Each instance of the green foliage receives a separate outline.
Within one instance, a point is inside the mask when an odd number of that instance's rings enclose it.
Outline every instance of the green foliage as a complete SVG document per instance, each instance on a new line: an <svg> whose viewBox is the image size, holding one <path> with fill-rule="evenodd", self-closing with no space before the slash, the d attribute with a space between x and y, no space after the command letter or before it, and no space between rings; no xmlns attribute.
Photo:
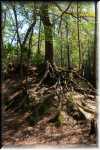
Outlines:
<svg viewBox="0 0 100 150"><path fill-rule="evenodd" d="M7 43L5 46L5 48L8 54L9 52L10 54L14 52L15 50L16 52L16 46L14 46L10 43Z"/></svg>
<svg viewBox="0 0 100 150"><path fill-rule="evenodd" d="M52 119L52 121L55 125L57 127L61 126L64 122L65 124L65 120L66 114L64 111L59 111L56 116Z"/></svg>
<svg viewBox="0 0 100 150"><path fill-rule="evenodd" d="M68 99L66 105L67 111L69 114L73 113L75 106L73 96L73 92L71 92L68 97Z"/></svg>
<svg viewBox="0 0 100 150"><path fill-rule="evenodd" d="M72 91L69 95L69 101L72 102L73 102L73 93Z"/></svg>
<svg viewBox="0 0 100 150"><path fill-rule="evenodd" d="M36 108L35 112L33 109L34 112L27 118L30 124L33 125L37 123L45 113L47 113L49 108L48 107L44 102L42 105L41 103L39 108Z"/></svg>
<svg viewBox="0 0 100 150"><path fill-rule="evenodd" d="M32 115L27 118L27 119L31 126L32 125L33 125L37 123L38 119L39 118L35 115Z"/></svg>
<svg viewBox="0 0 100 150"><path fill-rule="evenodd" d="M13 44L7 43L8 44L4 45L4 49L2 58L3 64L2 62L3 66L4 69L4 66L6 66L10 63L14 62L16 60L17 56L17 47L12 45Z"/></svg>
<svg viewBox="0 0 100 150"><path fill-rule="evenodd" d="M39 110L39 114L42 115L48 112L49 108L47 104L45 103L43 103L40 108Z"/></svg>
<svg viewBox="0 0 100 150"><path fill-rule="evenodd" d="M35 53L32 59L32 63L38 65L43 63L44 59L43 55L41 54Z"/></svg>
<svg viewBox="0 0 100 150"><path fill-rule="evenodd" d="M60 16L62 12L53 4L54 5L49 5L48 10L50 19L52 24L53 36L54 57L54 60L57 66L61 66L61 48L62 50L62 62L63 66L61 67L67 67L68 60L67 56L68 54L67 45L69 45L71 63L74 67L74 65L78 67L79 63L79 56L78 41L77 36L78 38L77 29L77 16L76 12L77 10L76 3L72 2L71 7L69 8L69 12L71 8L75 17L71 15L67 14L63 14L61 23L61 27L60 24L60 18L57 16ZM3 16L3 24L5 21L5 25L3 31L3 37L4 45L6 45L6 51L4 55L3 63L6 64L10 61L15 60L18 54L19 61L20 57L20 52L21 52L19 48L17 50L17 39L16 28L15 19L12 8L11 4L6 3L2 3L3 13L2 18ZM85 60L88 58L87 53L89 46L89 42L92 38L93 39L90 45L93 45L94 41L94 37L95 19L94 17L82 17L79 22L80 36L80 44L82 55L82 59ZM34 15L33 16L34 3L26 3L22 5L19 3L15 3L16 10L18 22L18 29L21 41L22 42L27 30L30 25ZM37 17L36 26L35 24L34 29L32 37L32 43L31 47L32 53L29 55L31 55L31 59L33 64L39 64L43 63L44 59L45 51L45 39L44 28L43 23L41 23L40 40L40 54L37 53L38 41L39 21L39 16L35 16ZM79 10L80 14L84 14L85 11L88 14L94 13L94 3L89 3L81 2L83 3L79 3ZM22 50L23 56L23 61L27 61L28 48L26 47ZM68 2L64 3L58 3L59 7L61 7L62 11L66 9L66 7L68 4ZM36 4L35 5L36 11L38 12L40 8L40 4L38 3ZM28 44L30 36L29 34L27 41L27 45L29 44L29 42ZM68 31L69 34L67 38L66 31ZM60 32L63 32L62 33L62 39L61 36ZM92 54L92 50L90 47L90 51ZM6 20L5 17L5 11L6 13ZM10 44L12 40L13 40L12 44ZM58 34L58 30L60 31ZM15 33L15 38L14 36ZM15 46L12 45L14 44Z"/></svg>
<svg viewBox="0 0 100 150"><path fill-rule="evenodd" d="M60 112L59 117L58 115L58 120L60 123L61 125L65 120L63 112Z"/></svg>

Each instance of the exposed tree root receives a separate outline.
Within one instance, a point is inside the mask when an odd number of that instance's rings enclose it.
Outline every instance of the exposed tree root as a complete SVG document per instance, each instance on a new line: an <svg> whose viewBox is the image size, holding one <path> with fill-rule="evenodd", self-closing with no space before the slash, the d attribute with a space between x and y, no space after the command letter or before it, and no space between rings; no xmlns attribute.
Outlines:
<svg viewBox="0 0 100 150"><path fill-rule="evenodd" d="M95 89L91 83L86 79L77 73L76 71L72 70L73 74L74 74L80 79L84 81L86 81L86 82L90 88L92 88L95 92Z"/></svg>
<svg viewBox="0 0 100 150"><path fill-rule="evenodd" d="M9 101L10 100L9 104L6 106L6 110L10 109L10 108L14 107L16 111L17 110L20 109L23 104L27 102L26 101L27 94L25 90L26 89L24 89L20 90L20 91L16 93L11 97L10 97ZM21 98L22 101L20 101Z"/></svg>
<svg viewBox="0 0 100 150"><path fill-rule="evenodd" d="M48 89L53 89L53 92L44 96L40 98L38 104L37 104L33 106L32 107L33 110L40 109L42 104L47 103L45 102L49 100L49 103L51 103L51 100L54 100L54 96L56 96L58 100L57 99L58 103L56 110L57 108L56 112L49 117L46 118L48 119L44 121L46 122L50 122L48 121L56 120L57 116L59 116L60 112L63 111L63 103L64 99L69 103L68 99L69 99L68 95L67 94L68 92L77 91L82 94L86 97L93 99L93 97L89 96L89 94L94 95L96 95L95 88L94 90L93 86L82 77L78 75L75 71L70 70L64 71L66 70L58 69L55 65L49 64L51 63L47 61L46 63L45 72L42 78L39 83L38 83L34 89L35 93L39 87L40 88L41 85L47 81L49 82L53 80L54 81ZM73 105L71 105L71 112L72 113L74 113L76 111L78 114L79 112L83 114L87 120L95 120L96 116L96 110L91 110L93 109L86 106L76 103L73 101L72 100ZM26 86L24 82L21 86L24 90L24 91L19 91L19 92L14 94L11 98L10 103L6 109L8 109L7 110L13 106L18 105L15 107L15 111L19 110L24 107L24 104L28 102L27 101L25 97L24 97L22 101L20 103L20 98L17 99L17 101L16 102L17 95L18 97L20 92L21 95L28 96L27 93L26 91L26 95L25 93L23 93L25 90L26 88ZM78 76L76 77L84 81L89 85L89 89L85 89L80 86L79 85L75 80L74 77L74 75ZM88 114L88 118L87 116L87 112L88 113L92 115L92 119ZM77 110L72 109L74 106L78 108L79 109L75 109ZM28 89L26 90L27 92ZM86 102L85 104L87 105Z"/></svg>
<svg viewBox="0 0 100 150"><path fill-rule="evenodd" d="M74 89L77 91L82 93L83 94L87 93L86 94L96 95L96 92L93 90L91 89L87 90L89 89L86 90L80 87L75 81L71 80L72 84L74 85Z"/></svg>

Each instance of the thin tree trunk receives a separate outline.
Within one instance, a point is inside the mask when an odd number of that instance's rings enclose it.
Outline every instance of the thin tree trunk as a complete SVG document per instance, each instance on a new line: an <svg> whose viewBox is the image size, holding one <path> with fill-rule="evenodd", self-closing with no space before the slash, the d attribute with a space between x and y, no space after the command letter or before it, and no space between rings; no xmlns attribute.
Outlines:
<svg viewBox="0 0 100 150"><path fill-rule="evenodd" d="M18 29L18 22L16 10L15 6L13 4L12 8L13 6L13 10L15 19L16 27L17 39L20 45L20 48L22 44L21 43L21 42Z"/></svg>
<svg viewBox="0 0 100 150"><path fill-rule="evenodd" d="M27 57L27 68L28 68L30 60L31 52L32 44L32 40L33 30L32 28L29 40L29 47Z"/></svg>
<svg viewBox="0 0 100 150"><path fill-rule="evenodd" d="M23 74L22 61L22 52L23 48L20 38L18 28L18 22L16 10L15 5L12 5L13 10L15 18L16 28L17 38L17 42L19 42L21 54L20 55L20 76L22 80Z"/></svg>
<svg viewBox="0 0 100 150"><path fill-rule="evenodd" d="M31 51L32 45L32 41L33 29L32 29L30 34L29 43L28 51L27 56L27 67L26 80L26 89L28 95L28 70L30 61Z"/></svg>
<svg viewBox="0 0 100 150"><path fill-rule="evenodd" d="M18 46L18 38L17 41L17 60L20 60L18 59L19 55Z"/></svg>
<svg viewBox="0 0 100 150"><path fill-rule="evenodd" d="M62 52L62 29L60 33L61 33L61 48L60 46L61 50L61 67L63 66L63 62L62 61L63 61Z"/></svg>
<svg viewBox="0 0 100 150"><path fill-rule="evenodd" d="M71 68L70 63L70 54L69 45L68 43L67 49L68 53L67 57L68 55L68 69L70 69Z"/></svg>
<svg viewBox="0 0 100 150"><path fill-rule="evenodd" d="M34 27L36 23L36 19L35 17L33 22L29 27L25 35L22 45L25 46L26 43L29 35L33 27Z"/></svg>
<svg viewBox="0 0 100 150"><path fill-rule="evenodd" d="M38 50L37 51L39 55L40 53L40 39L41 27L41 20L40 18L39 28L38 41Z"/></svg>
<svg viewBox="0 0 100 150"><path fill-rule="evenodd" d="M66 33L67 45L67 58L68 62L67 60L68 64L68 68L69 70L71 66L70 63L70 55L69 42L69 34L68 27L68 23L66 23Z"/></svg>
<svg viewBox="0 0 100 150"><path fill-rule="evenodd" d="M55 33L56 29L55 24L55 15L53 18L53 35L54 39L56 35Z"/></svg>
<svg viewBox="0 0 100 150"><path fill-rule="evenodd" d="M96 68L97 70L96 66L96 62L97 58L96 56L97 42L97 22L96 24L97 18L97 2L95 0L95 29L94 33L95 31L94 36L94 45L93 58L93 80L94 82L93 83L96 88Z"/></svg>
<svg viewBox="0 0 100 150"><path fill-rule="evenodd" d="M33 18L32 22L29 27L27 31L26 32L22 45L25 47L25 45L27 41L29 35L36 23L36 5L34 4L33 14L32 18Z"/></svg>
<svg viewBox="0 0 100 150"><path fill-rule="evenodd" d="M14 16L15 16L15 22L16 22L16 32L17 32L17 38L20 45L21 54L20 54L20 76L21 76L21 80L23 78L23 66L22 66L22 62L23 62L23 54L22 54L22 51L24 48L27 41L28 37L33 27L35 26L36 23L36 14L35 14L35 8L34 8L34 13L33 14L34 16L33 17L34 17L34 20L32 23L29 27L26 33L23 42L21 43L20 36L19 36L19 31L18 31L18 20L17 20L17 13L16 13L15 5L12 5L13 11L14 12ZM35 7L35 6L34 7Z"/></svg>
<svg viewBox="0 0 100 150"><path fill-rule="evenodd" d="M79 55L79 71L81 68L81 60L82 62L81 58L81 54L80 41L80 35L79 22L79 14L78 1L77 2L77 25L78 37L78 43Z"/></svg>

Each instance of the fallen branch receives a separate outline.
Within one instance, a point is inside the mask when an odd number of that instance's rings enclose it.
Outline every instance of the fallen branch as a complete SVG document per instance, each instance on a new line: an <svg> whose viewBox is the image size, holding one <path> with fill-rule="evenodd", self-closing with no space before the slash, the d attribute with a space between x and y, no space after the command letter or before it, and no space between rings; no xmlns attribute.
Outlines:
<svg viewBox="0 0 100 150"><path fill-rule="evenodd" d="M21 94L22 94L23 90L19 90L18 92L17 90L14 94L9 97L9 101L11 101L15 99L16 99L17 96Z"/></svg>

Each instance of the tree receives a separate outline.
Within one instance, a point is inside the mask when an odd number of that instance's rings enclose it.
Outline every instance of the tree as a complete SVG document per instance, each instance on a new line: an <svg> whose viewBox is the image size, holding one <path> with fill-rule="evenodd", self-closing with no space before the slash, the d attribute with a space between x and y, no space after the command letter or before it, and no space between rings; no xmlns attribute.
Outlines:
<svg viewBox="0 0 100 150"><path fill-rule="evenodd" d="M16 28L17 38L17 42L19 43L20 47L20 52L21 50L20 57L20 75L22 79L23 77L23 50L25 49L26 43L28 39L30 33L33 29L34 25L35 27L36 21L36 11L35 13L36 9L34 4L33 17L33 18L32 22L26 32L24 38L24 39L22 42L19 34L19 27L17 26L19 26L18 22L16 9L15 4L16 3L12 3L12 8L14 13L15 21ZM29 53L28 51L28 55L29 57Z"/></svg>
<svg viewBox="0 0 100 150"><path fill-rule="evenodd" d="M68 65L68 69L72 68L71 67L70 60L70 55L69 42L69 34L68 23L66 21L66 33L67 45L66 43L67 47L67 55Z"/></svg>
<svg viewBox="0 0 100 150"><path fill-rule="evenodd" d="M53 64L53 42L52 29L52 25L49 18L48 11L48 4L47 3L43 3L40 8L41 15L40 13L41 17L41 19L43 23L44 27L45 39L45 61L49 60L48 61L52 64Z"/></svg>
<svg viewBox="0 0 100 150"><path fill-rule="evenodd" d="M61 67L63 67L63 59L62 52L63 54L62 49L63 51L62 44L62 39L63 41L62 36L62 29L60 32L61 36L60 34L61 38L61 48L60 46L61 50Z"/></svg>
<svg viewBox="0 0 100 150"><path fill-rule="evenodd" d="M94 43L93 56L93 80L94 82L93 83L96 88L96 70L97 72L96 61L97 59L96 54L97 44L96 46L97 40L97 22L96 24L97 16L97 2L95 2L95 24L94 37Z"/></svg>
<svg viewBox="0 0 100 150"><path fill-rule="evenodd" d="M78 42L79 54L79 71L81 68L81 52L80 41L80 37L79 24L79 11L78 0L77 3L77 28L78 34L77 32L78 36Z"/></svg>
<svg viewBox="0 0 100 150"><path fill-rule="evenodd" d="M37 53L40 54L40 39L41 27L41 20L40 18L39 27L38 38L38 42Z"/></svg>

